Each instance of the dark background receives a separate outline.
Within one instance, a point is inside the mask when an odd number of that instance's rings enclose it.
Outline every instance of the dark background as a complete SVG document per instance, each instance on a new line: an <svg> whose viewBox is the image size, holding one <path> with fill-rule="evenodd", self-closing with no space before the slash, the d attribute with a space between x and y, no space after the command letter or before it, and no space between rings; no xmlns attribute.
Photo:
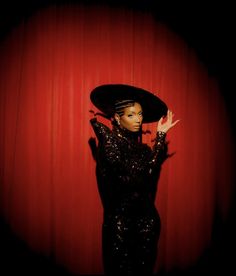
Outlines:
<svg viewBox="0 0 236 276"><path fill-rule="evenodd" d="M236 104L235 97L235 53L235 16L233 6L225 1L214 2L210 3L206 1L186 1L186 3L180 1L138 0L121 0L117 1L115 0L59 1L41 0L29 1L23 0L15 3L11 1L1 1L0 8L0 44L12 28L17 25L23 18L27 19L33 12L50 4L74 3L97 4L106 4L140 10L150 10L154 15L157 21L165 23L171 30L179 35L196 53L200 61L204 64L208 71L210 76L218 80L223 98L227 107L229 120L234 138L236 133L235 114ZM203 255L193 267L186 269L177 269L168 273L168 275L208 275L214 273L219 273L222 275L234 275L236 271L234 263L236 263L235 242L236 227L234 226L235 214L235 201L234 199L229 218L226 222L222 223L219 216L216 215L212 236L212 242L210 246ZM0 220L0 275L10 275L14 272L30 275L42 275L48 273L58 275L70 275L65 269L54 263L52 258L47 258L30 251L25 243L17 238L11 231L9 227L1 217ZM224 141L224 135L222 132L222 144Z"/></svg>

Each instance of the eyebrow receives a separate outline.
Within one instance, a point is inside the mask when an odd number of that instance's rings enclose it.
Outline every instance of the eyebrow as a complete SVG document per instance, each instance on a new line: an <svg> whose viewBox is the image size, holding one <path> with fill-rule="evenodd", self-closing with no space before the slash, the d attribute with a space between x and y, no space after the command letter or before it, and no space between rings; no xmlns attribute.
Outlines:
<svg viewBox="0 0 236 276"><path fill-rule="evenodd" d="M137 112L133 111L128 111L128 113L136 114L135 113ZM138 114L144 112L141 110L136 113Z"/></svg>

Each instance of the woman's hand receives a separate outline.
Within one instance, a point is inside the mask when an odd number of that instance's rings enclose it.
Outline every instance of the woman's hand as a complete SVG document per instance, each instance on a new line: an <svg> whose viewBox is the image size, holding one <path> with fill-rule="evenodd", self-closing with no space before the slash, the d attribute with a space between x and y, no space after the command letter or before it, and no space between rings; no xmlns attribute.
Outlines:
<svg viewBox="0 0 236 276"><path fill-rule="evenodd" d="M174 114L173 115L172 111L168 110L167 115L167 119L163 124L163 116L158 122L157 127L157 131L161 131L167 133L171 128L177 124L180 120L177 120L173 122L172 121Z"/></svg>

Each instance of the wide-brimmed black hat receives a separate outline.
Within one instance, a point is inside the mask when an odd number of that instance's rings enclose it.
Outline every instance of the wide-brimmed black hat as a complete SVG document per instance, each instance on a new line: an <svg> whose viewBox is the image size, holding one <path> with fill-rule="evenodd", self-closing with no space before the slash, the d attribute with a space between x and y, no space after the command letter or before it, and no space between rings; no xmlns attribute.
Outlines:
<svg viewBox="0 0 236 276"><path fill-rule="evenodd" d="M166 104L162 100L152 93L141 88L125 84L105 84L97 87L91 91L90 98L93 104L109 118L113 117L115 110L115 104L117 101L128 100L132 100L139 103L142 107L143 111L143 123L148 123L158 121L161 117L166 115L168 109Z"/></svg>

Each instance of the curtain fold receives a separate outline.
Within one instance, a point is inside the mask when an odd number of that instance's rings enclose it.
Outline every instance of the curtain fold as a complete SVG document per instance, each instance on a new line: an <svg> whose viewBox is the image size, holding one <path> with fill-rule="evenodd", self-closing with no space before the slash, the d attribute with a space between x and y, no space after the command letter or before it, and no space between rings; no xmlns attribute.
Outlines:
<svg viewBox="0 0 236 276"><path fill-rule="evenodd" d="M80 4L80 5L52 6L39 11L12 31L1 44L0 83L0 115L1 167L0 208L1 214L17 236L26 241L33 250L47 256L53 256L54 260L76 274L102 274L101 239L102 207L96 184L95 165L89 145L89 140L94 134L89 123L91 116L90 110L95 110L89 99L90 92L95 86L107 83L125 83L138 86L151 91L163 99L181 122L167 134L170 152L176 153L164 163L159 181L156 202L161 217L162 227L156 271L169 271L176 267L185 268L196 264L211 243L214 220L217 215L222 222L226 222L232 202L234 169L233 142L227 111L216 80L209 76L205 67L198 60L193 50L188 47L177 34L173 33L164 25L156 21L151 13L134 11L123 8L115 8ZM151 146L155 133L156 124L144 125L144 130L150 130L152 134L146 134L143 140ZM109 122L102 118L103 122L109 126Z"/></svg>

